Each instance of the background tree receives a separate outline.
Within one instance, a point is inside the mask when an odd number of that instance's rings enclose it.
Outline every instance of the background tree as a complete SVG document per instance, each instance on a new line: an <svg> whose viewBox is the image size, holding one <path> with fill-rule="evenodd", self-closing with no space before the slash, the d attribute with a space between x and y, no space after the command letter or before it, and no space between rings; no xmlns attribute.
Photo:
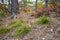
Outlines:
<svg viewBox="0 0 60 40"><path fill-rule="evenodd" d="M44 0L45 2L45 6L47 9L48 5L48 0Z"/></svg>
<svg viewBox="0 0 60 40"><path fill-rule="evenodd" d="M35 8L37 11L37 6L38 0L36 0L36 1L35 5L36 3Z"/></svg>

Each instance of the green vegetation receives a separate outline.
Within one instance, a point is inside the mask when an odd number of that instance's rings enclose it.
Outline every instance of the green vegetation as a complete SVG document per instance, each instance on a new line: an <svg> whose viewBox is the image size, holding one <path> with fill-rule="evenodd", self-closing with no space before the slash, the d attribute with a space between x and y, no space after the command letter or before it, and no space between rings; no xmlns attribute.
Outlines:
<svg viewBox="0 0 60 40"><path fill-rule="evenodd" d="M23 19L22 19L18 20L19 21L9 23L9 29L11 29L16 28L13 30L17 30L16 31L13 36L16 37L17 36L21 36L26 34L30 31L31 31L32 28L28 25L27 25Z"/></svg>
<svg viewBox="0 0 60 40"><path fill-rule="evenodd" d="M32 1L32 0L13 0L11 1L12 0L6 1L6 3L5 2L4 0L2 0L0 1L0 25L1 27L0 27L0 35L2 35L2 34L6 34L6 33L11 32L12 34L9 35L16 37L23 36L26 34L30 31L32 30L32 27L34 28L35 25L39 25L39 26L42 25L43 26L44 25L45 26L45 24L51 23L49 22L50 19L47 18L48 16L52 16L52 18L54 17L54 18L58 18L54 16L59 16L59 13L60 12L59 9L60 9L60 5L59 4L60 4L60 2L55 0L35 0L35 1ZM58 13L58 14L55 14L55 13ZM6 3L8 3L7 5ZM36 18L38 19L36 20ZM25 21L24 19L26 19ZM35 22L35 20L37 21ZM34 24L34 22L36 23ZM32 26L31 28L30 26ZM6 27L3 27L6 26ZM41 17L41 16L43 16ZM40 17L38 18L38 17ZM19 19L21 19L19 20ZM53 19L52 20L53 21ZM11 21L11 20L13 20ZM29 25L31 25L29 26ZM58 2L59 2L59 3ZM20 13L20 14L19 14ZM53 15L53 16L52 15ZM46 16L47 16L47 17ZM9 21L10 21L10 22ZM52 23L52 22L51 22ZM54 22L53 22L54 23ZM29 24L29 25L28 25ZM50 25L49 25L50 26Z"/></svg>
<svg viewBox="0 0 60 40"><path fill-rule="evenodd" d="M16 30L16 31L14 35L15 36L22 36L26 34L30 31L31 31L32 28L27 25L23 25L25 26L22 26Z"/></svg>
<svg viewBox="0 0 60 40"><path fill-rule="evenodd" d="M10 30L6 28L0 27L0 35L4 34L9 32Z"/></svg>
<svg viewBox="0 0 60 40"><path fill-rule="evenodd" d="M1 4L0 7L0 18L6 17L8 15L6 5L5 4Z"/></svg>
<svg viewBox="0 0 60 40"><path fill-rule="evenodd" d="M0 35L8 33L9 31L13 29L16 30L14 34L15 35L11 35L15 37L17 36L21 36L26 34L30 31L31 31L32 28L27 24L26 23L23 19L21 19L17 21L13 21L8 24L8 28L6 28L0 27Z"/></svg>
<svg viewBox="0 0 60 40"><path fill-rule="evenodd" d="M49 19L45 16L41 16L43 17L38 18L36 22L37 25L48 24L49 23Z"/></svg>
<svg viewBox="0 0 60 40"><path fill-rule="evenodd" d="M9 25L10 29L14 28L19 27L24 24L25 24L25 21L22 19L19 20L15 22L10 22Z"/></svg>

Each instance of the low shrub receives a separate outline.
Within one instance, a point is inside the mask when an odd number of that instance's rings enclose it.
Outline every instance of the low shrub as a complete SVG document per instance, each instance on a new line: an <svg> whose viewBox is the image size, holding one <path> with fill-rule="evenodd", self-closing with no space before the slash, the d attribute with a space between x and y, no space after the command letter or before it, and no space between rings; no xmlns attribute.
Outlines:
<svg viewBox="0 0 60 40"><path fill-rule="evenodd" d="M49 20L46 16L41 16L43 17L38 18L36 22L37 25L46 24L48 24Z"/></svg>
<svg viewBox="0 0 60 40"><path fill-rule="evenodd" d="M30 31L31 31L32 28L22 19L19 20L15 22L11 22L9 25L9 28L10 30L14 28L15 32L15 34L14 32L12 36L14 37L21 36L22 36L26 34Z"/></svg>
<svg viewBox="0 0 60 40"><path fill-rule="evenodd" d="M16 31L14 35L15 36L23 36L29 32L30 32L32 28L27 25L28 26L23 25L25 26L22 26L16 30Z"/></svg>
<svg viewBox="0 0 60 40"><path fill-rule="evenodd" d="M10 29L14 28L19 27L25 23L26 22L22 19L19 20L15 22L10 22L8 26L9 26Z"/></svg>
<svg viewBox="0 0 60 40"><path fill-rule="evenodd" d="M9 29L0 27L0 35L7 33L10 31Z"/></svg>
<svg viewBox="0 0 60 40"><path fill-rule="evenodd" d="M0 4L0 18L2 18L8 16L8 12L5 4Z"/></svg>

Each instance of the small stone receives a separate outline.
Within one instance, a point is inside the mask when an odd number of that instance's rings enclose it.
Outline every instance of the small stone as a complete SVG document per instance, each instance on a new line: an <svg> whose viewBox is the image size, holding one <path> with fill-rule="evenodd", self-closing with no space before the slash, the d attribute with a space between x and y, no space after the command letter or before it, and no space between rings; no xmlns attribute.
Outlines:
<svg viewBox="0 0 60 40"><path fill-rule="evenodd" d="M45 38L42 38L42 40L45 40Z"/></svg>
<svg viewBox="0 0 60 40"><path fill-rule="evenodd" d="M53 29L49 30L52 32L53 32Z"/></svg>

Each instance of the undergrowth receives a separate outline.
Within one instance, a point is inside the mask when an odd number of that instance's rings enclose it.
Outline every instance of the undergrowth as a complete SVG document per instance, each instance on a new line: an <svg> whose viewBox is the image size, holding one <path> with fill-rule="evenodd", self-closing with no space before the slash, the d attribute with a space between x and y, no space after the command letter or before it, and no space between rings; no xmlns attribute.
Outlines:
<svg viewBox="0 0 60 40"><path fill-rule="evenodd" d="M23 25L25 26L22 26L16 30L15 35L14 33L15 38L17 36L22 36L26 34L31 31L32 28L27 25Z"/></svg>
<svg viewBox="0 0 60 40"><path fill-rule="evenodd" d="M10 29L14 28L19 27L24 24L25 24L25 21L22 19L21 19L17 21L10 22L8 26L9 26L9 30Z"/></svg>
<svg viewBox="0 0 60 40"><path fill-rule="evenodd" d="M11 30L14 31L15 29L15 33L12 34L15 34L11 36L15 37L22 36L26 34L30 31L31 31L32 27L31 27L22 19L21 19L17 21L13 21L9 23L7 28L0 27L0 35L6 34L7 33L11 31Z"/></svg>
<svg viewBox="0 0 60 40"><path fill-rule="evenodd" d="M34 22L38 25L42 25L47 24L49 23L49 19L45 16L41 16L43 17L38 18L36 22Z"/></svg>
<svg viewBox="0 0 60 40"><path fill-rule="evenodd" d="M11 35L14 37L21 36L26 34L30 31L31 31L32 28L22 19L19 20L15 22L10 22L9 25L9 29L13 29L13 27L15 31L16 30L14 34L15 35Z"/></svg>
<svg viewBox="0 0 60 40"><path fill-rule="evenodd" d="M0 27L0 35L2 35L8 33L10 30L6 28Z"/></svg>

